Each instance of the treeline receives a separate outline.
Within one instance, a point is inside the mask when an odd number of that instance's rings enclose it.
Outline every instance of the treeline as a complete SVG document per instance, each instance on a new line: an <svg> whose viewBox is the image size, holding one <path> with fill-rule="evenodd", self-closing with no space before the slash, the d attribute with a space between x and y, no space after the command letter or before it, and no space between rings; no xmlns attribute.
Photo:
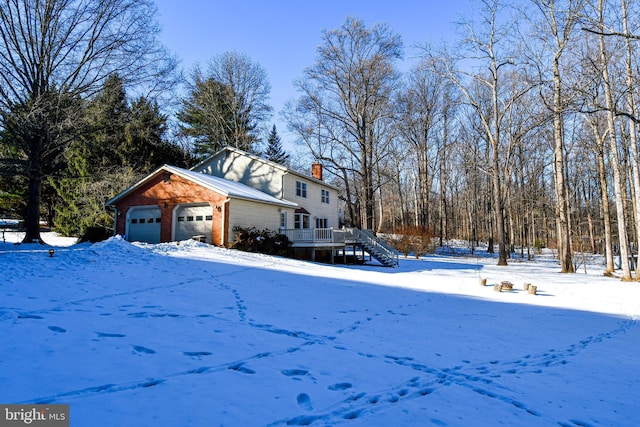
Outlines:
<svg viewBox="0 0 640 427"><path fill-rule="evenodd" d="M266 102L270 88L264 69L241 53L225 53L213 57L205 73L195 68L187 80L187 94L181 99L175 89L184 82L176 60L158 41L159 28L156 21L154 3L148 0L13 1L0 0L0 217L23 217L26 230L24 242L40 242L40 222L44 220L64 235L81 235L91 228L112 228L112 213L105 211L104 202L164 163L180 166L188 166L226 145L232 145L257 154L272 109ZM265 157L281 162L288 159L274 125L262 146ZM176 110L178 122L166 112Z"/></svg>
<svg viewBox="0 0 640 427"><path fill-rule="evenodd" d="M474 2L476 8L460 26L460 39L443 46L421 46L418 63L409 71L401 74L396 67L404 51L400 37L385 25L366 26L359 19L347 19L340 28L324 32L315 62L296 84L301 95L287 110L288 123L314 157L322 160L344 190L346 222L383 232L414 226L432 229L441 242L451 238L488 242L490 249L498 248L498 264L506 265L515 250L526 256L536 247L556 248L563 272L574 272L580 260L575 251L606 253L606 274L614 271L614 254L621 254L623 280L632 279L628 258L637 248L640 237L640 181L637 136L639 4L631 0L537 0L514 2L483 0Z"/></svg>
<svg viewBox="0 0 640 427"><path fill-rule="evenodd" d="M406 54L401 37L385 24L368 25L356 18L347 18L340 28L324 31L314 60L295 83L299 95L281 112L300 149L325 165L325 177L340 187L345 223L382 232L412 229L427 230L441 242L454 238L487 243L498 250L498 263L506 265L515 250L528 255L536 247L556 248L563 272L574 272L579 260L575 252L606 253L606 273L613 273L615 252L626 260L640 245L640 177L637 134L639 12L638 0L476 0L468 19L459 23L459 38L440 46L423 45L410 54L418 59L410 70L401 73L398 66ZM60 49L84 47L83 42L64 44L44 59L24 66L32 57L17 58L9 52L31 49L47 27L21 28L17 17L31 9L13 10L13 1L0 0L0 34L37 32L30 38L5 36L0 44L0 83L0 148L3 165L0 192L4 210L24 202L28 226L42 214L68 234L95 222L83 209L99 212L98 204L161 163L188 165L228 144L282 162L290 161L270 120L273 112L267 101L270 88L265 70L242 53L227 52L213 56L206 68L197 67L184 79L185 89L177 104L164 104L156 94L176 85L176 67L170 55L160 49L145 51L157 38L151 24L105 47L119 62L109 62L87 43L85 56L74 51L60 59ZM132 18L149 2L98 2L103 7L131 7ZM64 25L68 3L52 1L60 7L43 10ZM128 99L124 88L150 88L148 95ZM66 65L49 74L35 63L60 64ZM96 28L121 28L121 22L105 23L96 18ZM140 55L120 55L128 40ZM632 279L629 264L622 262L623 279ZM70 28L65 34L73 40L74 31L86 27ZM100 43L103 33L96 30L94 43ZM103 210L99 224L110 223ZM31 81L42 82L34 91ZM140 44L141 33L149 43ZM162 111L176 111L170 118Z"/></svg>

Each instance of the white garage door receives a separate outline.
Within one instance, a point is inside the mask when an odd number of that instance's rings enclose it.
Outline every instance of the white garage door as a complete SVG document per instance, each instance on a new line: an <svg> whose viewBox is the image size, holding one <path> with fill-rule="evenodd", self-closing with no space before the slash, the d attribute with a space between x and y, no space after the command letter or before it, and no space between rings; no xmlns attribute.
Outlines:
<svg viewBox="0 0 640 427"><path fill-rule="evenodd" d="M194 205L178 206L175 211L174 216L176 223L174 240L185 240L190 239L195 236L203 236L202 239L208 243L212 243L212 215L213 211L212 206L208 205Z"/></svg>
<svg viewBox="0 0 640 427"><path fill-rule="evenodd" d="M132 241L138 241L152 243L160 243L161 210L156 207L133 207L129 212L129 226L127 240Z"/></svg>

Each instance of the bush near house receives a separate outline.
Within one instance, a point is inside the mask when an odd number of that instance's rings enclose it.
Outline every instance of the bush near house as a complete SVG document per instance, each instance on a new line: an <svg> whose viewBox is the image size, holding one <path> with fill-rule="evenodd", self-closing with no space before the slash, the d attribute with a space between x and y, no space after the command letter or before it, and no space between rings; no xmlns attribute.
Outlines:
<svg viewBox="0 0 640 427"><path fill-rule="evenodd" d="M287 237L272 230L267 229L259 230L254 227L248 227L246 228L237 226L232 229L236 234L234 243L232 248L248 252L254 252L272 255L278 255L285 256L289 254L289 250L291 243Z"/></svg>
<svg viewBox="0 0 640 427"><path fill-rule="evenodd" d="M407 258L411 253L417 258L429 253L433 253L435 251L436 245L434 241L435 236L433 231L430 227L412 226L405 226L394 231L393 235L389 236L389 243Z"/></svg>
<svg viewBox="0 0 640 427"><path fill-rule="evenodd" d="M91 226L87 227L78 240L78 243L90 242L93 243L100 242L108 239L114 235L113 230L105 227L97 226Z"/></svg>

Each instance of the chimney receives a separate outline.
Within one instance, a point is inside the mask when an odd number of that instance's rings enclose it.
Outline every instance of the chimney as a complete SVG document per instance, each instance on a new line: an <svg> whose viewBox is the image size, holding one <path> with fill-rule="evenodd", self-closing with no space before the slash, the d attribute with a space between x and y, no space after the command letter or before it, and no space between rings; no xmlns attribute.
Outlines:
<svg viewBox="0 0 640 427"><path fill-rule="evenodd" d="M323 169L322 164L316 161L312 165L312 176L317 179L319 180L323 180Z"/></svg>

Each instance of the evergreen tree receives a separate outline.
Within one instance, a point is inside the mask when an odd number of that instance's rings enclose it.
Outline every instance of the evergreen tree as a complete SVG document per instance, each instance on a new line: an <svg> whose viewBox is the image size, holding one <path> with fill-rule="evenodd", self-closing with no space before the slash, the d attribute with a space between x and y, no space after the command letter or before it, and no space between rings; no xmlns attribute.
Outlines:
<svg viewBox="0 0 640 427"><path fill-rule="evenodd" d="M182 109L177 116L182 123L182 133L194 139L194 152L201 158L213 153L225 146L231 146L252 153L256 153L255 146L258 141L264 121L270 117L272 109L267 103L270 87L265 70L245 55L233 52L226 52L211 59L208 69L204 73L198 66L194 69L189 82L189 92L182 102Z"/></svg>
<svg viewBox="0 0 640 427"><path fill-rule="evenodd" d="M194 152L197 157L203 158L214 153L232 141L233 115L226 100L226 93L229 89L212 78L206 78L196 71L187 97L182 100L182 110L176 114L181 123L180 131L183 135L193 138L194 144Z"/></svg>
<svg viewBox="0 0 640 427"><path fill-rule="evenodd" d="M179 166L186 166L187 160L185 153L180 147L167 141L165 137L167 130L167 117L161 113L157 102L149 100L143 96L131 103L130 112L130 117L125 130L125 139L119 149L122 165L130 167L137 171L147 173L164 164L168 163Z"/></svg>
<svg viewBox="0 0 640 427"><path fill-rule="evenodd" d="M267 160L283 165L288 166L290 156L284 150L282 146L281 139L278 134L274 124L268 136L267 147L263 155Z"/></svg>
<svg viewBox="0 0 640 427"><path fill-rule="evenodd" d="M117 75L113 75L106 82L102 90L87 104L82 122L85 129L81 137L69 144L64 156L66 168L62 176L48 180L56 191L55 222L56 229L64 235L81 235L90 227L111 228L113 219L102 204L108 199L149 172L165 163L184 165L187 159L183 149L164 140L167 128L165 115L161 114L158 104L142 96L129 104L123 84Z"/></svg>
<svg viewBox="0 0 640 427"><path fill-rule="evenodd" d="M106 80L103 90L90 102L85 119L87 128L91 131L78 142L85 152L83 156L88 157L88 161L91 168L100 167L110 167L122 165L119 149L126 144L126 128L131 114L122 80L115 73ZM82 175L86 175L88 170L77 170Z"/></svg>

